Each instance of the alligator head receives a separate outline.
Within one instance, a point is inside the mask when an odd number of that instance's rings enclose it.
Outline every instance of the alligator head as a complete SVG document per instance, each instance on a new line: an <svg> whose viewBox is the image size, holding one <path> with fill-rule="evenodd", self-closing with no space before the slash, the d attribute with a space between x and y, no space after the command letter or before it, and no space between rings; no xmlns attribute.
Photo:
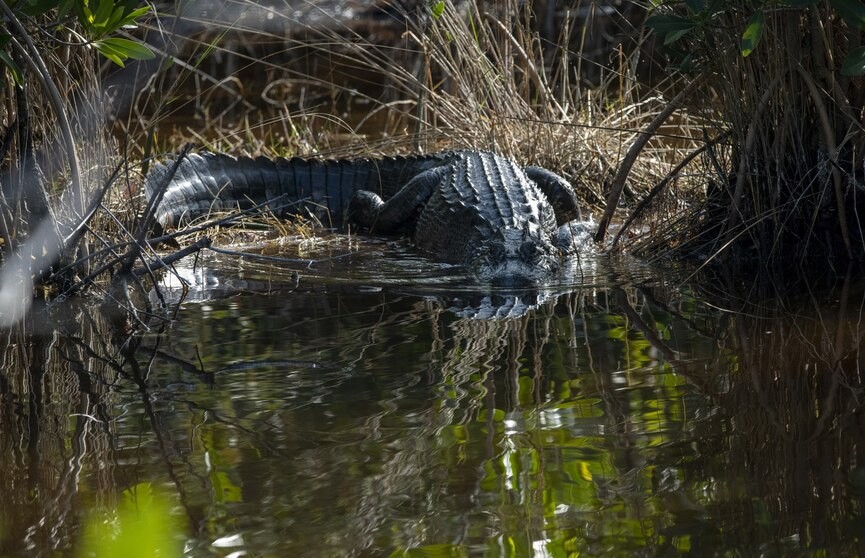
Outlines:
<svg viewBox="0 0 865 558"><path fill-rule="evenodd" d="M540 229L506 227L494 232L492 236L484 240L465 263L468 271L482 282L505 286L515 286L538 283L548 279L559 270L560 251Z"/></svg>

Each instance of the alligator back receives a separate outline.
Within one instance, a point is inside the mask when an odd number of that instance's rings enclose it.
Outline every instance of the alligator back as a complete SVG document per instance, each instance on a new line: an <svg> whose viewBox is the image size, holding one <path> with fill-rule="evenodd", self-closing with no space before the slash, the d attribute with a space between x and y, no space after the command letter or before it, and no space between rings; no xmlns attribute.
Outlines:
<svg viewBox="0 0 865 558"><path fill-rule="evenodd" d="M265 209L280 217L292 214L312 217L326 226L342 228L344 216L352 195L359 190L373 191L388 200L417 173L447 162L452 155L447 153L413 157L386 157L375 159L365 158L338 160L248 158L204 152L187 155L181 162L175 175L167 186L165 194L156 214L157 221L164 226L185 224L214 212L248 209L263 204ZM174 162L168 161L154 167L147 177L145 185L148 199L163 185Z"/></svg>
<svg viewBox="0 0 865 558"><path fill-rule="evenodd" d="M439 187L435 189L419 216L415 236L416 245L428 252L447 255L447 261L464 263L476 254L479 248L491 239L504 240L499 237L509 230L517 233L514 241L515 247L522 244L523 237L532 238L540 244L548 243L556 230L556 217L552 206L537 184L528 178L522 169L511 160L489 152L466 151L452 160L443 174Z"/></svg>

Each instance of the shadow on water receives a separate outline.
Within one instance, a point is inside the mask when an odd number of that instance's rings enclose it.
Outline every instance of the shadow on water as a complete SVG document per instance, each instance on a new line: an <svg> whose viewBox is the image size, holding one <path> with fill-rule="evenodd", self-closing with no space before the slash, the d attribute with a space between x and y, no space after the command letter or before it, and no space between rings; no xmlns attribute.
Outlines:
<svg viewBox="0 0 865 558"><path fill-rule="evenodd" d="M616 556L857 554L860 550L865 471L862 467L860 344L865 285L847 282L834 298L806 300L791 311L731 312L730 300L707 303L660 272L598 258L584 264L580 285L558 285L500 319L472 318L486 297L491 309L509 301L507 293L487 295L462 287L451 269L410 259L397 245L366 245L332 261L315 252L316 265L287 271L285 265L216 255L204 260L207 272L189 269L187 275L204 279L171 309L173 320L151 319L149 332L131 332L130 321L82 304L43 310L32 316L28 335L6 331L0 404L4 504L0 510L0 555L26 556L74 548L85 510L114 504L124 489L147 481L173 494L189 525L186 547L189 555L406 556L432 555L539 556L593 555ZM350 265L360 277L352 282L339 269ZM421 279L411 283L400 265ZM162 293L174 293L167 278Z"/></svg>

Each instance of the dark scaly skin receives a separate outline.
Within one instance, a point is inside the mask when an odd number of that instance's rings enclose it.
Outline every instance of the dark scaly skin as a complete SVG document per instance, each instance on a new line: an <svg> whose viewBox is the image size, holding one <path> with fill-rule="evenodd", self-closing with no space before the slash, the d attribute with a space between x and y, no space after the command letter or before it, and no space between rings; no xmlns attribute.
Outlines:
<svg viewBox="0 0 865 558"><path fill-rule="evenodd" d="M212 212L246 209L271 200L269 208L278 216L303 215L315 217L325 226L343 228L346 211L352 196L359 190L374 192L386 199L390 198L415 175L442 162L446 154L417 157L388 157L376 159L363 158L331 161L297 158L287 159L249 158L204 152L190 154L184 158L167 190L155 217L162 226L185 225ZM149 200L172 166L173 161L155 165L144 183Z"/></svg>
<svg viewBox="0 0 865 558"><path fill-rule="evenodd" d="M556 273L560 259L573 251L569 226L581 216L571 185L558 175L538 167L521 168L508 159L489 152L457 151L424 156L324 161L297 159L247 159L206 153L187 156L169 185L156 217L163 226L188 222L213 210L242 209L265 202L276 215L299 214L311 215L326 225L342 228L356 226L378 234L409 234L420 249L443 261L463 265L480 281L516 285L541 282ZM171 163L156 166L146 181L148 197L155 191Z"/></svg>

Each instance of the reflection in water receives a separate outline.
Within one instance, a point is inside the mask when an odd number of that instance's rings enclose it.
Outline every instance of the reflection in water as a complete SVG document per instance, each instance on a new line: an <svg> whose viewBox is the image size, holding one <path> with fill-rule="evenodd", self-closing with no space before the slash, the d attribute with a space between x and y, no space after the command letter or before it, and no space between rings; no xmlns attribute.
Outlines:
<svg viewBox="0 0 865 558"><path fill-rule="evenodd" d="M797 314L719 312L716 307L665 287L662 280L596 265L582 287L563 288L519 301L505 294L475 295L460 289L445 297L449 279L435 268L418 271L429 285L385 284L311 280L308 270L296 277L247 261L224 265L220 285L233 281L231 290L198 289L170 323L154 319L147 333L126 333L126 323L110 323L96 308L70 307L32 319L52 326L35 337L7 331L0 399L4 507L0 508L0 554L21 557L74 546L85 510L112 507L124 489L148 482L169 492L188 520L187 553L198 556L230 554L328 556L486 555L490 556L655 555L856 554L865 484L861 455L860 309L864 296L847 285L831 308L815 302L801 305ZM503 306L524 308L498 320L467 317Z"/></svg>

